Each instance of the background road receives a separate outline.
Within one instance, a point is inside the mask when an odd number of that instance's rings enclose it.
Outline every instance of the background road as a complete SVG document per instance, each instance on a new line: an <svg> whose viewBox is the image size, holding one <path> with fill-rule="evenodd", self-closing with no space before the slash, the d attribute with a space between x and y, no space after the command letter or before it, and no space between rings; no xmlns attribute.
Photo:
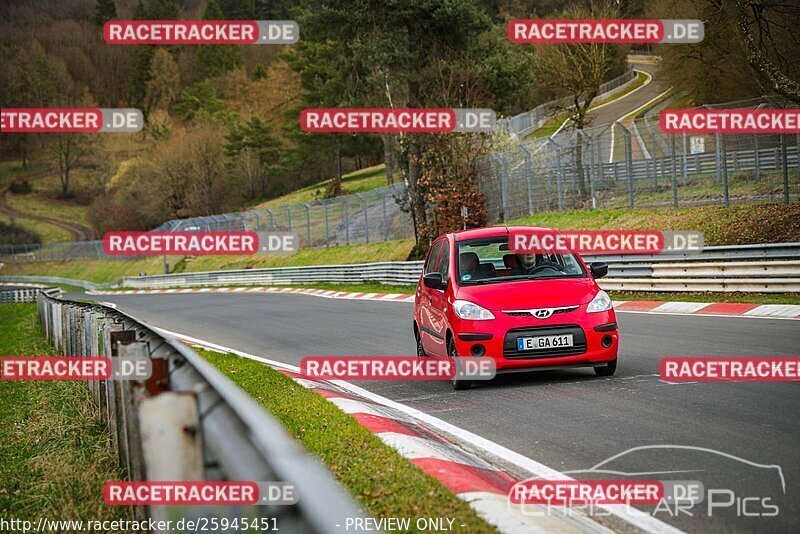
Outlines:
<svg viewBox="0 0 800 534"><path fill-rule="evenodd" d="M652 77L651 81L646 85L618 100L588 112L591 122L590 126L594 127L608 124L620 119L624 116L644 105L667 89L669 87L660 82L658 75L657 65L651 62L647 62L631 61L630 63L636 69L644 72Z"/></svg>
<svg viewBox="0 0 800 534"><path fill-rule="evenodd" d="M714 454L672 450L639 451L614 464L621 471L694 470L681 478L702 481L708 486L734 489L738 497L771 497L781 508L777 518L738 518L734 507L717 511L712 519L694 509L694 517L657 514L657 518L690 532L791 531L800 523L800 464L798 460L800 398L796 383L685 384L675 385L662 382L657 375L660 358L667 355L723 355L789 356L800 353L800 330L797 321L620 313L618 317L622 335L620 365L614 378L597 378L590 369L506 375L465 392L454 392L447 382L371 382L358 384L374 392L436 416L561 471L583 470L632 447L657 444L685 445L710 448L757 463L781 466L787 486L784 496L775 470L763 469ZM129 312L162 328L296 365L306 355L413 355L415 346L411 331L411 304L336 300L293 294L176 294L102 296Z"/></svg>

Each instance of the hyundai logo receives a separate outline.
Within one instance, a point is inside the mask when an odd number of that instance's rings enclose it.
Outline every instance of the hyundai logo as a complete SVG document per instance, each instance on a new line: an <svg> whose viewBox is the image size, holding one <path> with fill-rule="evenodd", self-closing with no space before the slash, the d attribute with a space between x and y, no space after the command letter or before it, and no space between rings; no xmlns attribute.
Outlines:
<svg viewBox="0 0 800 534"><path fill-rule="evenodd" d="M550 317L553 313L553 309L534 309L536 310L531 310L533 316L539 319L546 319Z"/></svg>

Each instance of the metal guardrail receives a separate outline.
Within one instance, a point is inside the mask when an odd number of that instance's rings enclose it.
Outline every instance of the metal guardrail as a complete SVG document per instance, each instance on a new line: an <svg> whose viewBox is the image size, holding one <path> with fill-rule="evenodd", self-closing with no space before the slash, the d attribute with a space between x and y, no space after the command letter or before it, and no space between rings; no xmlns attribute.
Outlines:
<svg viewBox="0 0 800 534"><path fill-rule="evenodd" d="M39 316L48 339L65 356L148 357L152 363L153 377L144 381L89 381L90 392L108 423L123 472L133 481L209 480L280 482L293 485L298 499L295 505L184 507L134 507L135 519L218 518L274 518L281 531L326 533L344 529L346 518L362 518L363 514L325 468L301 449L274 418L212 365L180 341L125 313L105 306L59 299L51 291L41 291L37 300Z"/></svg>
<svg viewBox="0 0 800 534"><path fill-rule="evenodd" d="M795 292L800 290L800 243L768 244L706 247L701 253L677 253L654 255L585 255L586 262L603 261L609 263L609 275L601 281L601 285L610 289L657 291L738 291L761 292ZM412 285L418 283L423 261L406 261L317 266L312 266L204 272L122 278L116 286L121 288L148 289L201 286L274 285L308 284L318 282L343 283L363 283L374 282L391 285Z"/></svg>
<svg viewBox="0 0 800 534"><path fill-rule="evenodd" d="M59 298L61 294L61 289L51 289L32 287L4 287L0 284L0 304L27 303L36 302L38 296L40 292L45 291Z"/></svg>
<svg viewBox="0 0 800 534"><path fill-rule="evenodd" d="M78 287L89 290L112 286L112 284L98 284L88 281L61 277L47 276L2 276L0 279L4 282L25 284L29 283L44 284L60 284Z"/></svg>
<svg viewBox="0 0 800 534"><path fill-rule="evenodd" d="M720 291L799 292L800 288L791 280L800 277L800 243L777 243L705 247L701 253L667 253L656 255L584 255L586 262L601 261L609 263L609 275L602 280L602 285L611 289L622 289L619 285L612 287L612 283L625 284L624 290L659 291ZM185 287L310 284L319 282L336 283L379 283L389 285L414 285L418 282L423 262L419 261L388 262L215 271L161 275L126 277L114 284L95 284L69 279L66 283L91 289L112 288L149 289ZM20 276L0 276L0 281L10 283L53 282L54 277ZM758 279L762 282L747 285L743 278ZM702 279L716 280L716 285ZM682 284L681 289L675 289L678 283ZM723 283L727 289L718 289Z"/></svg>

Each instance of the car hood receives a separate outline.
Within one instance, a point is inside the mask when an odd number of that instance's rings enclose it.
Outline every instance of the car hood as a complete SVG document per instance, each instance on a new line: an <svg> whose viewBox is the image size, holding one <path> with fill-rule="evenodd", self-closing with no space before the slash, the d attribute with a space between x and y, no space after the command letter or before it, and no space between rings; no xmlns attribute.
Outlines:
<svg viewBox="0 0 800 534"><path fill-rule="evenodd" d="M570 279L533 280L523 280L490 284L460 287L456 294L456 299L467 300L491 310L505 310L568 306L578 304L586 304L592 300L598 290L594 280L590 278L572 278Z"/></svg>

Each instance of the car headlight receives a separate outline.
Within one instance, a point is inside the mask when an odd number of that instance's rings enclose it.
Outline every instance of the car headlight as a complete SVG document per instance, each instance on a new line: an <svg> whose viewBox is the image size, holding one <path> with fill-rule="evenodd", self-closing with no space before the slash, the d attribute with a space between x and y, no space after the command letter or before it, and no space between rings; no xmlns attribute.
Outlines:
<svg viewBox="0 0 800 534"><path fill-rule="evenodd" d="M455 313L459 318L467 320L490 320L495 319L494 315L488 310L471 302L463 300L456 300L453 304L453 309Z"/></svg>
<svg viewBox="0 0 800 534"><path fill-rule="evenodd" d="M609 295L605 291L601 290L597 294L593 299L588 305L587 310L588 313L600 312L605 311L612 309L612 301Z"/></svg>

